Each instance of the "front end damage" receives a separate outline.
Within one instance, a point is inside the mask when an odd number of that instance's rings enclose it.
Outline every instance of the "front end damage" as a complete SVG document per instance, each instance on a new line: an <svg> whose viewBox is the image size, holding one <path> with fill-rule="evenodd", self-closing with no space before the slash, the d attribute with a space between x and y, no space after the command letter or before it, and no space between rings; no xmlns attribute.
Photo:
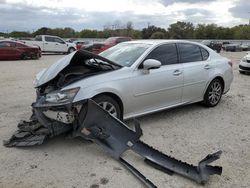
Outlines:
<svg viewBox="0 0 250 188"><path fill-rule="evenodd" d="M141 141L142 131L138 122L135 122L134 130L131 129L125 124L104 110L93 101L91 99L65 105L57 106L50 106L44 107L42 103L42 98L32 105L34 114L29 122L22 121L18 126L18 130L10 139L3 144L8 147L17 146L29 146L42 144L45 140L64 133L68 133L73 137L81 137L85 139L91 140L96 143L109 153L112 157L116 159L144 183L146 187L157 187L134 167L123 158L124 151L131 150L143 157L145 164L149 165L170 175L175 173L183 176L202 184L208 181L210 175L221 175L222 171L222 167L208 165L212 162L220 158L221 151L215 153L208 156L199 162L197 166L192 165L173 158L149 146Z"/></svg>
<svg viewBox="0 0 250 188"><path fill-rule="evenodd" d="M72 137L81 137L88 140L91 140L99 145L129 170L148 187L157 187L135 168L124 159L123 155L127 150L131 150L140 155L144 158L145 164L149 165L170 175L174 173L179 174L200 183L204 183L208 180L209 176L215 174L219 175L223 172L221 167L208 165L220 157L221 151L208 156L199 162L197 166L191 165L168 156L161 152L154 149L141 141L142 132L139 123L135 123L134 130L130 129L126 124L111 115L90 99L83 99L78 101L74 101L75 97L81 89L80 87L66 87L71 84L91 76L119 69L120 67L114 63L100 56L84 51L78 51L65 57L64 61L60 61L45 71L39 74L36 82L37 96L36 102L32 104L32 109L33 113L29 121L21 121L18 125L18 129L9 140L4 141L4 146L9 147L19 146L17 147L39 145L45 142L45 141L58 135L65 134Z"/></svg>

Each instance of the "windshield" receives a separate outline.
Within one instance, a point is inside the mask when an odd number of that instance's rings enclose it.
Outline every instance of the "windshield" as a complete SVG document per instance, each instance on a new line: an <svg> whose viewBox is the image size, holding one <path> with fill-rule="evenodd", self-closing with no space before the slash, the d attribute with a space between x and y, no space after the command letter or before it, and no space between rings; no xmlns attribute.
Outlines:
<svg viewBox="0 0 250 188"><path fill-rule="evenodd" d="M151 46L150 44L136 43L122 43L108 49L101 53L99 55L108 59L113 62L122 66L131 66L147 49Z"/></svg>

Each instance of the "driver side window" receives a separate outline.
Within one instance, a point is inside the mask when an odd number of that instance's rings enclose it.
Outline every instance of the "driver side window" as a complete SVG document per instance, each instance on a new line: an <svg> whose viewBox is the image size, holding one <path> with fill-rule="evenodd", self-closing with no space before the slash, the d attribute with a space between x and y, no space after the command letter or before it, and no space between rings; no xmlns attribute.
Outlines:
<svg viewBox="0 0 250 188"><path fill-rule="evenodd" d="M154 59L160 61L162 64L163 65L177 64L178 62L178 58L177 49L175 44L164 44L162 45L157 47L147 56L145 60L148 59Z"/></svg>

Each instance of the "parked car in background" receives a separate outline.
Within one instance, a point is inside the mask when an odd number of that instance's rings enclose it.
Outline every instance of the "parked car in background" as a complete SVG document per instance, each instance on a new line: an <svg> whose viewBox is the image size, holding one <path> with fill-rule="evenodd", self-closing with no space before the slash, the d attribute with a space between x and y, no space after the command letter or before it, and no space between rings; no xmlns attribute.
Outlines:
<svg viewBox="0 0 250 188"><path fill-rule="evenodd" d="M248 54L242 58L239 64L239 72L242 73L250 73L250 53L246 53Z"/></svg>
<svg viewBox="0 0 250 188"><path fill-rule="evenodd" d="M130 41L133 39L130 37L111 37L107 39L103 42L95 42L86 46L87 47L83 47L83 49L87 50L96 54L97 54L105 50L122 42Z"/></svg>
<svg viewBox="0 0 250 188"><path fill-rule="evenodd" d="M240 45L241 44L231 43L229 44L228 44L224 46L224 50L228 52L228 51L233 52L242 51L242 49Z"/></svg>
<svg viewBox="0 0 250 188"><path fill-rule="evenodd" d="M75 40L77 41L72 42L76 44L76 48L78 51L81 47L82 48L87 45L91 43L88 41L81 41Z"/></svg>
<svg viewBox="0 0 250 188"><path fill-rule="evenodd" d="M208 40L203 40L201 43L207 46L212 49L218 53L220 53L220 52L222 48L222 43L214 41Z"/></svg>
<svg viewBox="0 0 250 188"><path fill-rule="evenodd" d="M98 54L103 51L103 49L104 43L102 42L93 42L86 45L83 45L81 48L81 49L86 50L95 54Z"/></svg>
<svg viewBox="0 0 250 188"><path fill-rule="evenodd" d="M240 47L242 50L243 51L249 51L250 47L250 44L248 43L242 43L241 42Z"/></svg>
<svg viewBox="0 0 250 188"><path fill-rule="evenodd" d="M56 36L46 35L37 35L34 40L22 40L23 43L34 46L39 46L42 52L63 53L71 53L76 50L76 44L74 43L70 43L66 42L61 38Z"/></svg>
<svg viewBox="0 0 250 188"><path fill-rule="evenodd" d="M30 46L17 41L5 40L0 40L0 60L7 60L26 59L39 59L41 56L41 51L39 47L35 46Z"/></svg>
<svg viewBox="0 0 250 188"><path fill-rule="evenodd" d="M130 41L133 39L130 37L111 37L107 39L106 39L104 43L104 47L103 45L102 50L103 51L122 42Z"/></svg>
<svg viewBox="0 0 250 188"><path fill-rule="evenodd" d="M232 64L228 59L221 56L209 48L199 43L177 40L142 40L121 43L106 50L98 55L81 50L72 53L57 62L46 70L44 70L36 75L35 85L37 92L37 100L34 104L37 114L53 121L62 121L67 124L74 122L74 117L79 117L80 109L86 104L85 99L92 99L107 111L114 116L121 119L126 119L151 113L161 110L183 105L202 101L206 105L212 107L216 106L219 102L223 94L229 90L233 79Z"/></svg>

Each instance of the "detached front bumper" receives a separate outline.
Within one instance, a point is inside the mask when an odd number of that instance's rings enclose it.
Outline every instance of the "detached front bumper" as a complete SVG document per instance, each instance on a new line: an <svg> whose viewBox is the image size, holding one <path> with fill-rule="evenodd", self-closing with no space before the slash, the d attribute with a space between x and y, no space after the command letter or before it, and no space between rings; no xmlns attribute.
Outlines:
<svg viewBox="0 0 250 188"><path fill-rule="evenodd" d="M175 173L183 176L202 184L208 181L210 175L221 175L222 171L222 167L216 166L211 166L210 163L220 158L222 152L220 151L209 155L200 161L197 166L183 162L167 155L153 148L140 140L142 135L142 131L138 122L135 123L134 129L130 129L127 125L111 115L92 100L87 100L86 103L82 102L78 113L78 109L79 104L70 104L62 106L46 106L42 103L43 99L41 98L37 100L37 102L32 104L34 114L31 122L21 122L18 126L18 130L10 139L3 144L8 147L15 146L29 146L42 144L47 139L66 132L71 133L72 137L81 137L88 140L91 140L96 143L108 152L111 156L117 160L129 170L149 188L157 188L154 184L123 158L126 151L130 150L141 156L146 164L170 175ZM54 111L53 113L61 114L62 110L68 110L68 114L72 112L76 116L72 123L66 124L61 121L54 120L48 117L47 112Z"/></svg>
<svg viewBox="0 0 250 188"><path fill-rule="evenodd" d="M21 121L18 125L18 129L8 141L4 141L4 145L8 147L19 146L24 146L39 145L43 143L48 139L64 133L71 133L77 123L78 113L79 108L82 106L77 103L69 103L60 105L54 104L46 104L44 97L39 97L36 102L32 103L32 116L30 117L30 121ZM85 101L80 101L83 103Z"/></svg>

